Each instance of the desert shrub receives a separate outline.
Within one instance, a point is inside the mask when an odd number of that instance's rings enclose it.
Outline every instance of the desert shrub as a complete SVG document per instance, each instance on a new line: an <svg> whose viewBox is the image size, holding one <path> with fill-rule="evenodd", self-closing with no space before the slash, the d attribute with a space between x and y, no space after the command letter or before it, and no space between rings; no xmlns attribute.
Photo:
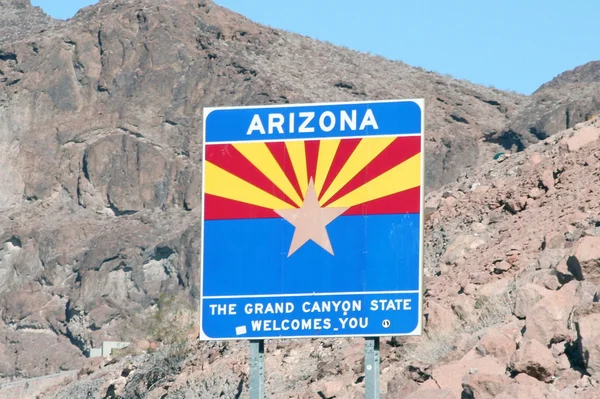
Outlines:
<svg viewBox="0 0 600 399"><path fill-rule="evenodd" d="M144 319L144 328L147 338L150 342L155 342L175 356L179 354L186 355L191 348L192 341L190 335L199 320L198 311L191 305L187 299L180 295L168 294L161 294L157 301L155 306L151 308L149 313Z"/></svg>
<svg viewBox="0 0 600 399"><path fill-rule="evenodd" d="M124 391L124 396L128 398L145 398L152 389L162 383L173 380L180 371L183 363L194 348L195 337L191 334L198 321L198 312L184 296L161 294L155 305L138 318L137 324L142 330L148 341L154 344L147 358L129 379Z"/></svg>

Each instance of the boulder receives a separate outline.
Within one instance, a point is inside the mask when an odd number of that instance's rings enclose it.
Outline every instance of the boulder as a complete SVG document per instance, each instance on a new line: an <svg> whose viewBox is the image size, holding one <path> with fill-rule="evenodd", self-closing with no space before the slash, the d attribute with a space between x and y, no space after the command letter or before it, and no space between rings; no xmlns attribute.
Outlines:
<svg viewBox="0 0 600 399"><path fill-rule="evenodd" d="M471 250L473 250L485 243L485 241L481 238L469 235L458 235L447 248L441 260L446 263L451 264L462 258Z"/></svg>
<svg viewBox="0 0 600 399"><path fill-rule="evenodd" d="M470 371L476 371L478 373L488 375L498 375L503 376L507 366L491 356L482 357L475 351L471 351L458 361L446 364L438 367L434 367L431 373L433 378L440 388L449 390L454 393L456 397L461 397L461 392L463 392L463 377L469 374Z"/></svg>
<svg viewBox="0 0 600 399"><path fill-rule="evenodd" d="M572 255L567 262L569 269L574 276L579 279L588 279L593 281L600 280L600 237L591 236L587 236L580 239L577 243Z"/></svg>
<svg viewBox="0 0 600 399"><path fill-rule="evenodd" d="M417 382L410 379L403 378L400 376L394 376L387 384L387 389L388 395L391 395L393 397L405 397L418 390L420 386Z"/></svg>
<svg viewBox="0 0 600 399"><path fill-rule="evenodd" d="M337 397L345 386L344 382L340 379L332 380L322 382L320 392L327 398L333 398Z"/></svg>
<svg viewBox="0 0 600 399"><path fill-rule="evenodd" d="M505 390L510 383L510 378L504 374L491 374L478 372L473 374L469 374L464 380L462 384L463 390L461 394L461 399L490 399L495 398Z"/></svg>
<svg viewBox="0 0 600 399"><path fill-rule="evenodd" d="M493 329L489 330L485 336L478 342L475 348L478 354L482 356L487 356L489 355L495 358L500 362L507 365L516 350L516 343L510 337L503 333L498 329Z"/></svg>
<svg viewBox="0 0 600 399"><path fill-rule="evenodd" d="M536 186L529 191L528 196L533 199L537 199L544 195L544 191Z"/></svg>
<svg viewBox="0 0 600 399"><path fill-rule="evenodd" d="M553 384L557 389L561 390L571 385L573 385L582 378L582 373L576 370L570 368L563 371L563 372L558 375L558 379Z"/></svg>
<svg viewBox="0 0 600 399"><path fill-rule="evenodd" d="M535 384L527 384L513 383L508 386L506 390L496 397L495 399L548 399L548 389L543 383Z"/></svg>
<svg viewBox="0 0 600 399"><path fill-rule="evenodd" d="M519 349L515 352L511 361L511 368L518 373L524 373L541 381L547 382L551 381L556 371L556 366L551 350L535 339L526 339L521 345Z"/></svg>
<svg viewBox="0 0 600 399"><path fill-rule="evenodd" d="M554 180L553 171L551 170L544 170L539 179L542 186L548 191L552 191L554 188L555 184Z"/></svg>
<svg viewBox="0 0 600 399"><path fill-rule="evenodd" d="M592 143L597 140L600 136L600 129L593 126L587 126L575 131L573 135L566 140L567 147L570 152L578 151L580 149Z"/></svg>
<svg viewBox="0 0 600 399"><path fill-rule="evenodd" d="M447 331L453 329L458 321L452 309L447 308L433 301L429 301L425 309L426 326L425 326L428 331Z"/></svg>
<svg viewBox="0 0 600 399"><path fill-rule="evenodd" d="M514 315L519 318L522 319L526 317L528 311L542 299L552 293L552 291L533 283L527 283L516 291L515 308Z"/></svg>
<svg viewBox="0 0 600 399"><path fill-rule="evenodd" d="M427 199L424 206L424 211L425 217L427 217L439 209L442 200L441 196L435 195Z"/></svg>
<svg viewBox="0 0 600 399"><path fill-rule="evenodd" d="M578 343L579 349L587 369L590 374L600 372L600 314L594 313L581 318L576 323L578 335Z"/></svg>
<svg viewBox="0 0 600 399"><path fill-rule="evenodd" d="M549 249L560 249L564 248L566 241L565 237L563 233L555 230L551 230L553 231L547 233L544 237L543 246L544 250Z"/></svg>
<svg viewBox="0 0 600 399"><path fill-rule="evenodd" d="M513 265L510 263L504 260L494 264L494 273L499 274L501 274L509 270Z"/></svg>
<svg viewBox="0 0 600 399"><path fill-rule="evenodd" d="M568 318L574 307L579 301L576 295L578 284L575 280L564 286L559 290L551 293L539 301L531 308L526 312L526 330L523 338L536 340L544 345L549 345L551 341L556 337L569 335L567 327Z"/></svg>
<svg viewBox="0 0 600 399"><path fill-rule="evenodd" d="M560 284L565 284L569 282L574 279L581 281L583 278L581 271L576 262L574 262L574 256L568 256L561 260L555 269L558 280Z"/></svg>
<svg viewBox="0 0 600 399"><path fill-rule="evenodd" d="M463 294L456 296L452 303L451 307L454 313L458 318L464 322L470 323L474 323L477 319L477 315L475 309L475 300L468 296Z"/></svg>

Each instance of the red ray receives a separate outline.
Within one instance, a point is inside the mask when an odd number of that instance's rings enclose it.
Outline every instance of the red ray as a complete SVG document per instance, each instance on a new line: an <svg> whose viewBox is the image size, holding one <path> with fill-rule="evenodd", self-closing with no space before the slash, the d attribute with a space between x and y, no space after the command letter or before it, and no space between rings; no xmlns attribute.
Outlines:
<svg viewBox="0 0 600 399"><path fill-rule="evenodd" d="M328 172L322 188L319 194L319 200L327 190L337 175L356 148L362 139L358 138L356 139L342 139L340 142L330 168Z"/></svg>
<svg viewBox="0 0 600 399"><path fill-rule="evenodd" d="M265 143L272 154L282 169L296 191L302 199L304 197L304 193L302 193L294 170L292 162L286 147L285 142L268 142Z"/></svg>
<svg viewBox="0 0 600 399"><path fill-rule="evenodd" d="M362 204L351 207L342 216L357 215L395 214L408 214L419 213L421 206L420 187L416 187Z"/></svg>
<svg viewBox="0 0 600 399"><path fill-rule="evenodd" d="M205 200L204 220L244 219L265 218L279 218L280 216L270 209L244 203L233 200L227 199L209 194L205 194Z"/></svg>
<svg viewBox="0 0 600 399"><path fill-rule="evenodd" d="M411 136L409 137L398 137L366 166L342 188L330 198L324 205L325 207L340 198L398 165L420 152L421 148L421 138L417 136Z"/></svg>
<svg viewBox="0 0 600 399"><path fill-rule="evenodd" d="M310 182L311 177L314 181L316 174L318 155L320 140L313 140L309 141L305 141L305 148L307 167L307 177Z"/></svg>
<svg viewBox="0 0 600 399"><path fill-rule="evenodd" d="M254 165L249 161L231 144L212 144L206 146L206 160L242 179L284 201L291 205L296 206L293 201L289 198L273 183Z"/></svg>

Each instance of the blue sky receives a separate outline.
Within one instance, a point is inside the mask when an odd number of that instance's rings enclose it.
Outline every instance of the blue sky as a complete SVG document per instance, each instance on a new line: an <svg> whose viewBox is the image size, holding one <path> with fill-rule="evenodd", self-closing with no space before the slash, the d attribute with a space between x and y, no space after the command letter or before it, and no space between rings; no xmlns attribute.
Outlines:
<svg viewBox="0 0 600 399"><path fill-rule="evenodd" d="M217 3L240 13L257 22L384 57L477 83L527 94L562 72L595 59L599 59L596 28L600 14L600 0L506 0L500 1L478 0L360 0L216 0ZM79 8L97 2L90 0L32 0L32 4L40 6L54 17L63 19L71 17Z"/></svg>

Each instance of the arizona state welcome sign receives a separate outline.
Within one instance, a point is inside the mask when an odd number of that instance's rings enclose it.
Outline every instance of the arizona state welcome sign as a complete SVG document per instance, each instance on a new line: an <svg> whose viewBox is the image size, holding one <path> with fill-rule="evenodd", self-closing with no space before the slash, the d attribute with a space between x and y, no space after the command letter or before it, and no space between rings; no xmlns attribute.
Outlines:
<svg viewBox="0 0 600 399"><path fill-rule="evenodd" d="M420 335L422 267L421 263L423 172L423 102L419 100L205 109L204 137L202 277L201 288L201 339L234 339L330 336Z"/></svg>

